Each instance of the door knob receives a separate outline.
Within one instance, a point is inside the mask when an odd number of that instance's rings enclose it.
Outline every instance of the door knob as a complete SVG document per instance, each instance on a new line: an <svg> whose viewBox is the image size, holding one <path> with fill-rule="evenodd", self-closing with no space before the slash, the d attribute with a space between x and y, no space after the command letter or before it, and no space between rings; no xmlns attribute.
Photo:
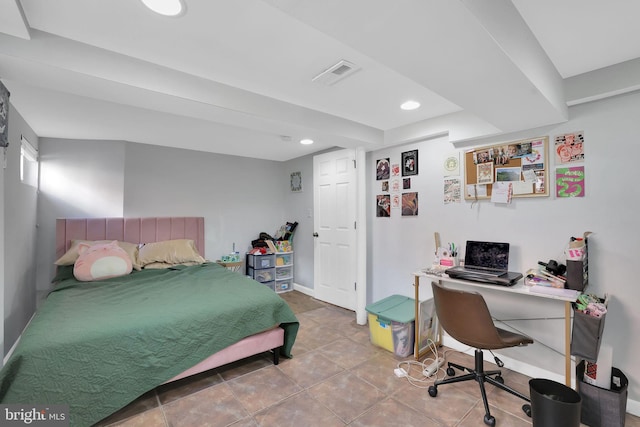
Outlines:
<svg viewBox="0 0 640 427"><path fill-rule="evenodd" d="M313 235L313 237L319 237L318 233L316 232L314 232Z"/></svg>

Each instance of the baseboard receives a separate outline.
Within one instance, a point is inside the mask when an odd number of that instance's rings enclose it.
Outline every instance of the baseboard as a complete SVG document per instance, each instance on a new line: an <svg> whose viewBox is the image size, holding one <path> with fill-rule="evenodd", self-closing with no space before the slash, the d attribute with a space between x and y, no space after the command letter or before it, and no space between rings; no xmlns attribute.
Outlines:
<svg viewBox="0 0 640 427"><path fill-rule="evenodd" d="M24 332L27 328L35 316L35 312L29 320L26 325L23 329L21 333L12 346L9 351L5 356L3 360L2 366L4 366L15 350L18 344L19 343Z"/></svg>
<svg viewBox="0 0 640 427"><path fill-rule="evenodd" d="M314 290L314 289L295 283L293 285L293 289L295 290L311 297L315 297Z"/></svg>
<svg viewBox="0 0 640 427"><path fill-rule="evenodd" d="M565 380L564 374L558 374L517 360L501 354L500 358L510 370L515 371L532 378L544 378L564 384ZM474 355L474 349L469 349L469 346L464 345L445 334L442 338L442 344L445 346L472 356ZM627 401L627 413L636 416L640 416L640 402L629 399ZM485 360L493 363L494 361L489 352L485 354ZM575 378L572 378L572 385L575 389ZM572 362L572 368L575 373L575 367Z"/></svg>

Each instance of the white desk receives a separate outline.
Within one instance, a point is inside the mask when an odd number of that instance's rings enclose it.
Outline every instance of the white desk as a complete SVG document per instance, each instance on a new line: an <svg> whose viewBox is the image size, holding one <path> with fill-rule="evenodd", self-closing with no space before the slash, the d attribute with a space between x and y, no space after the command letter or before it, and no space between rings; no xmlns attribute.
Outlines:
<svg viewBox="0 0 640 427"><path fill-rule="evenodd" d="M479 289L489 289L494 291L512 293L547 299L565 301L565 384L570 388L572 375L571 370L570 340L571 342L571 303L575 301L580 292L578 291L566 291L559 294L553 294L533 292L521 281L512 286L501 286L450 278L446 275L440 276L428 274L421 271L413 273L414 277L415 305L415 313L419 313L419 294L420 278L423 277L433 281L454 283L473 287ZM416 319L415 334L416 332L414 356L417 360L422 356L419 353L419 336L418 319ZM549 292L556 292L552 289L548 289Z"/></svg>

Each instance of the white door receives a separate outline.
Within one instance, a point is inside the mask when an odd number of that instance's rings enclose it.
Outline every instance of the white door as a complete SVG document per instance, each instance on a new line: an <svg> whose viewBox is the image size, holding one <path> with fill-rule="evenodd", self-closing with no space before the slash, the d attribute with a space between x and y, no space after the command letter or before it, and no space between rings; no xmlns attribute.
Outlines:
<svg viewBox="0 0 640 427"><path fill-rule="evenodd" d="M356 310L357 253L356 248L356 175L354 150L342 150L319 155L314 157L314 292L317 299L352 310Z"/></svg>

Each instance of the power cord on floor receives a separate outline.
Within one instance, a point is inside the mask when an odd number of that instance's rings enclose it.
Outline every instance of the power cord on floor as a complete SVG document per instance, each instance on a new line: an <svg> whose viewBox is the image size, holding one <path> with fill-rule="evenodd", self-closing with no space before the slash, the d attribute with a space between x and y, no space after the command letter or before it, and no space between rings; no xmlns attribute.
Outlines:
<svg viewBox="0 0 640 427"><path fill-rule="evenodd" d="M440 356L434 342L429 339L428 345L433 357L428 357L420 361L407 360L398 363L394 373L398 378L406 378L409 383L415 387L422 388L428 388L434 381L446 378L446 371L442 367L445 363L445 355ZM438 376L442 371L442 377Z"/></svg>

